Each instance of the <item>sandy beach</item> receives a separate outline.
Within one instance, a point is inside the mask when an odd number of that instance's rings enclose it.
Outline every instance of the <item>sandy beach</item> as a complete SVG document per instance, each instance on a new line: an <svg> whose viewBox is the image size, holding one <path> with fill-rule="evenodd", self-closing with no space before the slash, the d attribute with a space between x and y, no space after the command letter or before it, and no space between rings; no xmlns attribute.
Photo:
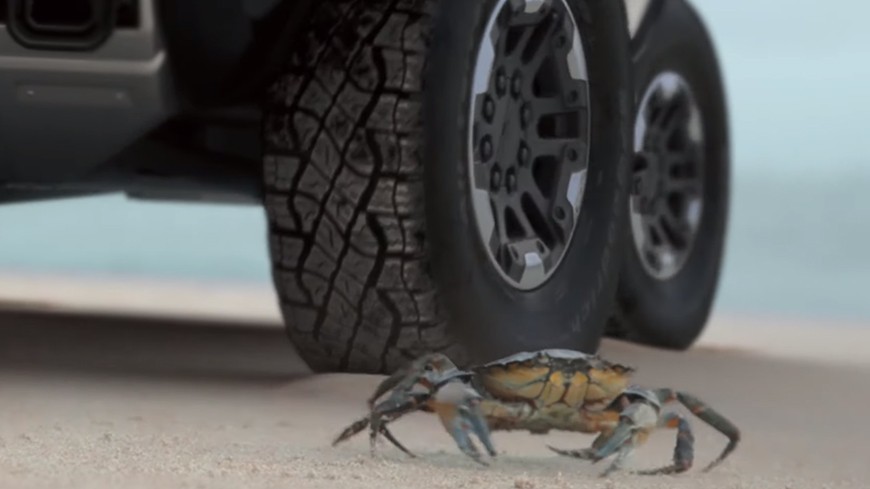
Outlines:
<svg viewBox="0 0 870 489"><path fill-rule="evenodd" d="M708 401L743 429L743 443L726 463L708 474L699 471L724 445L726 439L693 417L696 441L696 468L680 476L645 477L622 474L599 480L605 463L594 465L553 455L545 446L583 447L592 441L590 436L558 433L538 437L523 433L495 433L494 441L500 454L489 468L477 466L458 451L435 417L418 413L395 423L395 433L420 458L410 459L390 446L381 445L375 458L369 457L365 435L333 448L329 442L345 425L364 413L364 400L380 377L348 375L312 375L295 354L269 310L270 295L250 289L229 307L223 300L223 320L192 303L186 318L179 318L180 308L153 308L151 317L134 318L124 315L124 296L133 312L149 303L119 286L102 292L102 300L56 302L51 293L67 298L59 282L55 290L34 278L29 290L20 276L17 285L0 278L0 355L0 488L156 488L175 487L232 488L483 488L528 489L561 488L644 489L648 488L777 489L864 488L870 475L864 406L870 399L868 327L715 317L698 348L682 353L656 351L607 340L601 353L639 368L638 382L687 390ZM647 468L670 462L675 433L662 431L637 453L630 467ZM197 291L196 285L163 286L163 294ZM212 297L231 297L233 290L215 288ZM160 294L149 287L151 301Z"/></svg>

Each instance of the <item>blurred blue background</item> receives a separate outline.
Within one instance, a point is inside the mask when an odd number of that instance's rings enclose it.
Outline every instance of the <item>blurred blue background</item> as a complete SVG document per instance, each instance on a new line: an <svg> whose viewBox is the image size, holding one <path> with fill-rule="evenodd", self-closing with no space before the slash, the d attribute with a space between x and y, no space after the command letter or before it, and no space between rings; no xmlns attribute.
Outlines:
<svg viewBox="0 0 870 489"><path fill-rule="evenodd" d="M868 81L870 77L870 31L866 27L870 4L853 0L827 4L806 0L694 0L717 44L728 88L734 162L733 201L726 261L717 303L718 312L870 321L870 197L870 174L866 155L870 146ZM260 207L147 203L111 196L0 207L0 271L138 276L192 280L215 280L270 284L264 216Z"/></svg>

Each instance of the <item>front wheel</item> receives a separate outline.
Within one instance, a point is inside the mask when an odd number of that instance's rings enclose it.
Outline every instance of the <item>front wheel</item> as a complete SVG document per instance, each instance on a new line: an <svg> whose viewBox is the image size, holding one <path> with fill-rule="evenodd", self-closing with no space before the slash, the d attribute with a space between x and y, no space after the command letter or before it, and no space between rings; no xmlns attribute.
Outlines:
<svg viewBox="0 0 870 489"><path fill-rule="evenodd" d="M321 1L312 13L305 37L271 90L264 124L266 197L275 281L290 336L305 360L316 370L385 373L426 352L443 351L459 362L491 358L526 349L554 347L595 350L613 301L627 194L631 92L624 4L607 0L412 0Z"/></svg>

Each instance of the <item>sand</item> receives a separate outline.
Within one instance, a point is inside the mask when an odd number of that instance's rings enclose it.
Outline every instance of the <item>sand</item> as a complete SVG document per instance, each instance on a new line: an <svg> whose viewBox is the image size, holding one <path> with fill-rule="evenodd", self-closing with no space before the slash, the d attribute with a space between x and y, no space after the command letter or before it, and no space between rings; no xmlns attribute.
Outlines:
<svg viewBox="0 0 870 489"><path fill-rule="evenodd" d="M7 488L353 488L489 488L522 489L567 488L645 489L649 488L774 489L866 488L870 473L866 408L870 402L870 362L861 350L867 343L862 329L803 324L797 334L781 337L789 324L715 318L705 342L686 353L663 352L607 341L602 354L639 367L638 382L687 390L708 401L743 429L743 443L727 462L708 474L699 471L724 445L726 439L694 418L697 467L680 476L641 477L623 474L604 479L597 478L605 463L594 465L553 455L545 446L580 447L592 442L591 436L557 433L539 437L523 433L496 433L493 438L500 454L490 467L479 467L459 452L433 416L418 413L395 423L394 432L420 457L412 460L386 444L371 458L365 435L334 448L329 441L348 423L364 413L364 400L380 377L352 375L312 375L300 361L277 326L257 321L215 324L207 320L138 319L76 313L8 311L0 315L0 487ZM662 431L634 456L631 467L646 468L670 462L675 433ZM848 355L831 348L823 356L802 354L850 344ZM739 332L756 331L763 342L751 343ZM766 352L765 343L781 345Z"/></svg>

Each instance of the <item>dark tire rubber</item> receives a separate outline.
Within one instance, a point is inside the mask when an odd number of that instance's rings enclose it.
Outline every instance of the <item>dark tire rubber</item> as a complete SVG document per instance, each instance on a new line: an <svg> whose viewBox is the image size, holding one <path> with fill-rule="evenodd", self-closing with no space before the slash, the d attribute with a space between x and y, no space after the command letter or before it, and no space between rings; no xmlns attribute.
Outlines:
<svg viewBox="0 0 870 489"><path fill-rule="evenodd" d="M471 221L464 139L471 56L489 1L445 0L332 0L315 3L304 35L282 74L269 91L264 118L264 178L274 279L290 339L313 370L388 373L425 352L442 351L461 364L472 358L545 346L596 349L613 300L627 195L631 109L629 53L622 2L606 0L576 0L575 16L585 30L592 96L593 144L582 228L578 230L569 265L541 289L524 295L508 289L488 262Z"/></svg>
<svg viewBox="0 0 870 489"><path fill-rule="evenodd" d="M723 257L729 206L730 180L729 136L725 92L714 45L701 19L691 6L683 0L654 0L632 43L637 103L655 76L666 70L676 72L687 81L699 105L704 128L703 207L701 221L693 246L683 268L674 276L664 282L651 277L644 268L631 239L627 240L617 297L618 307L608 329L610 335L655 347L681 350L689 348L701 334L708 320L717 289Z"/></svg>

